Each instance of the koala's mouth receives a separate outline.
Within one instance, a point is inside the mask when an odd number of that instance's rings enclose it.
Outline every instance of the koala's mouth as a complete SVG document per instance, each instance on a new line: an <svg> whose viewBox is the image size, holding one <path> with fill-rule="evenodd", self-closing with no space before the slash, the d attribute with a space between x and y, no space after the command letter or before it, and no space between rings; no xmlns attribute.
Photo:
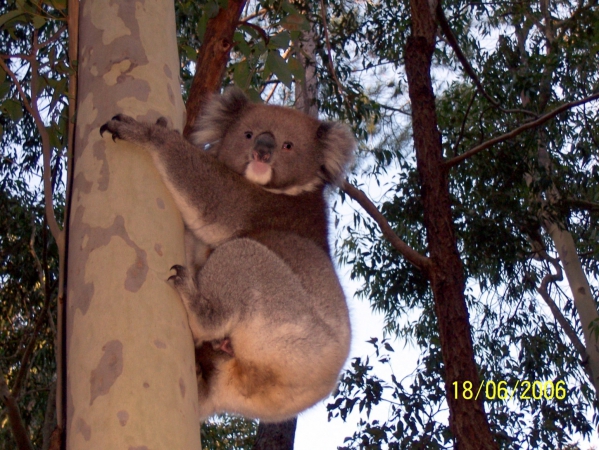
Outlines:
<svg viewBox="0 0 599 450"><path fill-rule="evenodd" d="M254 160L251 160L247 166L244 174L247 179L257 184L261 185L265 185L271 181L273 173L272 168L270 164Z"/></svg>

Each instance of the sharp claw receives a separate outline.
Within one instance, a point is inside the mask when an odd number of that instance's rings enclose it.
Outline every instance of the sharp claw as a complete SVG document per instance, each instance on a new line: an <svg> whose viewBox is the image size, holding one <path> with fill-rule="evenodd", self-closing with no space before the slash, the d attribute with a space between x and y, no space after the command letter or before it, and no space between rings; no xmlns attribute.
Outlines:
<svg viewBox="0 0 599 450"><path fill-rule="evenodd" d="M183 266L176 264L177 265L173 265L170 269L170 270L174 270L178 272L177 273L182 269L183 269Z"/></svg>
<svg viewBox="0 0 599 450"><path fill-rule="evenodd" d="M166 280L170 282L174 282L178 277L177 275L173 275L171 276Z"/></svg>
<svg viewBox="0 0 599 450"><path fill-rule="evenodd" d="M99 131L101 136L102 138L104 133L107 129L108 128L106 123L101 126Z"/></svg>
<svg viewBox="0 0 599 450"><path fill-rule="evenodd" d="M113 134L112 137L113 142L116 142L117 138L117 135L115 134Z"/></svg>
<svg viewBox="0 0 599 450"><path fill-rule="evenodd" d="M113 120L119 121L120 119L120 114L118 114L114 116L110 119Z"/></svg>

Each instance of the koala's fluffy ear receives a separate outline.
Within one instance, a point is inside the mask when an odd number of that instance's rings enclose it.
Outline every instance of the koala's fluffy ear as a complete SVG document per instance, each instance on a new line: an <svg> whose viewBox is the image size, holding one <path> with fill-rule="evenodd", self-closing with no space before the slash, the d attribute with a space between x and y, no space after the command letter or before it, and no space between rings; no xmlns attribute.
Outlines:
<svg viewBox="0 0 599 450"><path fill-rule="evenodd" d="M317 133L317 138L323 153L324 159L321 169L323 179L327 182L333 184L340 184L349 165L353 162L356 146L356 142L352 132L347 126L340 123L332 122L323 122L319 127Z"/></svg>
<svg viewBox="0 0 599 450"><path fill-rule="evenodd" d="M226 133L229 128L251 105L250 101L240 88L230 87L221 95L216 94L212 96L203 113L196 123L196 130L190 135L189 140L194 144L202 147L207 144L211 144L221 139Z"/></svg>

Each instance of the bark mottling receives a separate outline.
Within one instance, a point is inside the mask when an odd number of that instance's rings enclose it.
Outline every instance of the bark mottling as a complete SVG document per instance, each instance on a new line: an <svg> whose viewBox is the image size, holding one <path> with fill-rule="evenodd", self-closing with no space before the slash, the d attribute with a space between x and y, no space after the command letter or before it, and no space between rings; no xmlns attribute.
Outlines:
<svg viewBox="0 0 599 450"><path fill-rule="evenodd" d="M111 388L123 371L123 346L121 342L116 339L105 344L102 348L103 354L96 368L91 372L90 379L90 407L98 396L105 395L109 392Z"/></svg>
<svg viewBox="0 0 599 450"><path fill-rule="evenodd" d="M88 441L91 439L91 427L82 418L78 418L76 428L77 432L81 433L85 440Z"/></svg>
<svg viewBox="0 0 599 450"><path fill-rule="evenodd" d="M101 167L97 181L98 185L98 190L102 191L106 191L109 187L110 171L108 166L108 162L106 156L106 146L104 141L97 141L93 146L93 153L94 157L102 163L102 167Z"/></svg>
<svg viewBox="0 0 599 450"><path fill-rule="evenodd" d="M186 388L183 378L179 378L179 387L182 399L183 398L185 398Z"/></svg>
<svg viewBox="0 0 599 450"><path fill-rule="evenodd" d="M128 412L124 410L121 410L117 412L117 417L121 426L125 426L127 423L129 419L129 414Z"/></svg>

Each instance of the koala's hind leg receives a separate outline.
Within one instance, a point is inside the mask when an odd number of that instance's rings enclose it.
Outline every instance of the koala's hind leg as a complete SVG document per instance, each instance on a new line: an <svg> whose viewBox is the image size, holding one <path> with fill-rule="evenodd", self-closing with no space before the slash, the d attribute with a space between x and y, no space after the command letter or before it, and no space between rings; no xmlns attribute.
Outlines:
<svg viewBox="0 0 599 450"><path fill-rule="evenodd" d="M316 266L313 277L302 279L295 270L273 251L256 241L248 239L236 239L223 244L214 250L204 266L193 280L179 267L174 282L188 310L190 326L197 344L210 342L211 348L221 355L211 378L206 382L209 392L202 408L202 416L225 411L272 421L283 420L310 406L328 394L334 387L340 369L347 355L349 343L349 328L343 295L330 262L324 253L309 263ZM301 253L299 248L293 252Z"/></svg>

